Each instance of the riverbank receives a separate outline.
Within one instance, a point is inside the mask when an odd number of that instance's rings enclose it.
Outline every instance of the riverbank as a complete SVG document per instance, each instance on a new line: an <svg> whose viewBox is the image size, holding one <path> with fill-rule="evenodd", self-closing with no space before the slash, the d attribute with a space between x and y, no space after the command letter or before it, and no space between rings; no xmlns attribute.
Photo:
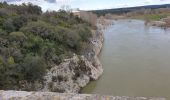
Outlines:
<svg viewBox="0 0 170 100"><path fill-rule="evenodd" d="M167 100L164 98L153 98L139 97L135 97L121 96L123 97L117 96L111 96L91 94L72 94L74 93L70 94L65 93L61 94L63 93L46 92L34 92L18 91L0 91L0 100Z"/></svg>
<svg viewBox="0 0 170 100"><path fill-rule="evenodd" d="M165 28L165 29L170 27L170 17L165 17L167 18L163 18L157 21L153 20L154 21L149 21L145 20L145 24L151 26L155 26Z"/></svg>
<svg viewBox="0 0 170 100"><path fill-rule="evenodd" d="M140 15L142 14L132 15L128 16L128 18L135 19L140 19L145 21L145 25L151 26L155 26L165 28L169 28L170 26L170 13L169 12L165 12L163 13L157 14L159 13L153 14L146 14Z"/></svg>
<svg viewBox="0 0 170 100"><path fill-rule="evenodd" d="M44 78L45 80L43 86L45 88L41 89L37 89L37 90L44 91L49 91L65 93L77 93L79 92L81 88L85 87L91 80L96 80L102 75L103 71L102 65L101 64L98 58L98 56L102 48L103 43L104 39L103 33L99 31L94 30L92 31L93 35L92 38L90 38L89 48L82 54L84 55L76 55L75 53L73 57L69 59L65 59L60 65L53 67L49 70L48 71Z"/></svg>

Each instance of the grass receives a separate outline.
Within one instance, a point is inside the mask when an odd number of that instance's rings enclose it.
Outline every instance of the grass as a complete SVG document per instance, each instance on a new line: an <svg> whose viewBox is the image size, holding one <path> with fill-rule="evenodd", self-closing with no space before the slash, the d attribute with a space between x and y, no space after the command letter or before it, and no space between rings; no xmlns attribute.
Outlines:
<svg viewBox="0 0 170 100"><path fill-rule="evenodd" d="M158 14L154 14L140 15L132 16L132 18L139 19L146 19L154 21L157 21L163 18L165 18L169 16L170 16L170 13L162 13Z"/></svg>

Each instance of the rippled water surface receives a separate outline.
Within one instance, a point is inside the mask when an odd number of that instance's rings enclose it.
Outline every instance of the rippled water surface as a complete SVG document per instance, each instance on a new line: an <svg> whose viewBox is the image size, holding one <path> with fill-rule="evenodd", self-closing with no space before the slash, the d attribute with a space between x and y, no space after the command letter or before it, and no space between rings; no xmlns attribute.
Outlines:
<svg viewBox="0 0 170 100"><path fill-rule="evenodd" d="M84 93L93 93L110 95L127 96L139 96L166 97L170 99L170 30L166 30L156 27L146 27L143 21L137 20L117 20L119 21L114 21L114 25L109 27L104 31L105 39L103 49L100 56L100 59L103 66L104 70L103 76L97 81L92 82L81 91Z"/></svg>

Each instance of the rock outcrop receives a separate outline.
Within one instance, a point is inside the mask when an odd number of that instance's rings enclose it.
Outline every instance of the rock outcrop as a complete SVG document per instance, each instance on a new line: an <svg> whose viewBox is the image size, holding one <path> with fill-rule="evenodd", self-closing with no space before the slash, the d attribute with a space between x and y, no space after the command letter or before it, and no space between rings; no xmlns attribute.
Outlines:
<svg viewBox="0 0 170 100"><path fill-rule="evenodd" d="M91 94L72 94L62 93L46 92L34 92L18 91L0 91L0 100L167 100L164 98L151 98L139 97L135 97L121 96L123 97L115 96L116 97L112 96L106 96Z"/></svg>
<svg viewBox="0 0 170 100"><path fill-rule="evenodd" d="M93 38L90 39L91 43L88 45L91 45L88 49L83 55L79 56L75 54L74 55L73 57L69 59L65 59L64 62L57 66L52 67L47 73L44 78L43 90L42 88L41 91L49 91L65 93L78 93L82 87L86 86L90 81L91 80L96 80L100 77L103 72L103 69L101 64L99 60L98 59L98 55L100 52L102 48L103 40L103 33L101 32L95 32L94 30L93 34Z"/></svg>

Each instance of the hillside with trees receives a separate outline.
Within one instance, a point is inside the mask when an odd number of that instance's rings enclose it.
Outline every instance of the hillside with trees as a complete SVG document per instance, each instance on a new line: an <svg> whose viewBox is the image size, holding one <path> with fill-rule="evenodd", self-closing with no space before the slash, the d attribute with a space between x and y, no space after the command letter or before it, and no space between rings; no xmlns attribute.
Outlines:
<svg viewBox="0 0 170 100"><path fill-rule="evenodd" d="M155 26L159 26L165 28L170 27L170 4L165 4L161 5L154 5L140 6L134 7L120 8L112 9L96 10L92 11L97 14L97 15L101 17L101 16L105 18L106 19L122 19L126 18L137 19L141 19L146 21L145 25L149 24Z"/></svg>
<svg viewBox="0 0 170 100"><path fill-rule="evenodd" d="M121 15L125 13L137 11L143 9L153 9L151 10L162 8L170 8L170 4L166 4L162 5L152 5L144 6L130 7L122 8L108 9L98 10L94 10L92 11L98 15L98 16L102 16L109 13L112 14L116 14Z"/></svg>
<svg viewBox="0 0 170 100"><path fill-rule="evenodd" d="M26 81L30 83L34 83L36 81L42 81L47 69L50 69L53 65L57 65L61 63L63 59L68 58L74 54L74 53L78 55L82 53L84 49L88 47L89 39L92 35L91 26L88 22L84 21L78 17L73 15L73 13L62 10L58 12L52 11L54 12L48 12L43 13L40 7L35 5L30 4L14 5L10 5L5 2L0 4L0 89L20 89L21 85L19 84Z"/></svg>

